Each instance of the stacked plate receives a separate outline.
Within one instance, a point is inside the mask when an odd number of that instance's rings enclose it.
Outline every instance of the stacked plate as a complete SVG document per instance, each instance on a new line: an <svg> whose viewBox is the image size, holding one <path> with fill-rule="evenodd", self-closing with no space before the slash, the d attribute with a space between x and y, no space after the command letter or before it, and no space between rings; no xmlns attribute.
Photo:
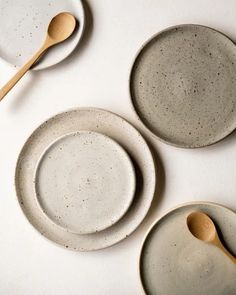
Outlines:
<svg viewBox="0 0 236 295"><path fill-rule="evenodd" d="M33 226L49 239L68 248L76 250L93 250L103 248L115 244L126 237L135 230L144 218L151 204L155 189L155 170L152 155L145 141L138 131L126 121L118 116L109 112L98 109L77 109L56 116L47 121L34 132L25 144L19 157L16 172L16 190L22 209Z"/></svg>

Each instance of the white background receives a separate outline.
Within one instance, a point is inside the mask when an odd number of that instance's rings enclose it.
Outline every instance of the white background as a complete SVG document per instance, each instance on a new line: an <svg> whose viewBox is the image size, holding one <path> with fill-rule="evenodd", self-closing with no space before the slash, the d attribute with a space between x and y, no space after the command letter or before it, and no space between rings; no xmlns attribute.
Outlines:
<svg viewBox="0 0 236 295"><path fill-rule="evenodd" d="M180 149L166 145L151 136L139 123L131 107L128 88L129 71L136 53L143 42L155 33L169 26L184 23L198 23L215 28L229 35L232 39L236 40L236 0L91 0L87 2L88 26L82 43L73 55L59 65L47 70L29 73L0 104L0 255L0 295L75 295L137 295L142 294L138 273L138 256L143 237L150 224L159 216L172 207L183 202L201 200L215 201L236 210L236 133L233 134L220 143L210 147L192 150ZM14 187L14 169L18 154L27 137L42 121L59 112L76 106L96 106L111 110L127 118L143 132L155 148L158 168L158 195L148 216L136 232L124 241L108 249L89 253L77 253L59 247L39 235L26 220L17 202ZM0 84L4 83L16 70L0 61Z"/></svg>

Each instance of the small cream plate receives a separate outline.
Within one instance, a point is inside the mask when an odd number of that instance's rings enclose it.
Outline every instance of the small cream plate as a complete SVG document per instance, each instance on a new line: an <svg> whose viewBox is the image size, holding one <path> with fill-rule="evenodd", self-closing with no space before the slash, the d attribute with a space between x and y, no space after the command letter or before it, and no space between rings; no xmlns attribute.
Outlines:
<svg viewBox="0 0 236 295"><path fill-rule="evenodd" d="M67 57L76 47L82 36L85 25L85 15L82 1L76 0L9 0L0 0L0 57L4 60L13 65L19 67L26 63L40 47L44 41L45 36L49 22L56 14L63 12L69 12L76 17L78 24L76 31L73 34L68 40L50 49L45 56L43 56L39 63L34 66L33 69L37 70L49 67L58 63Z"/></svg>
<svg viewBox="0 0 236 295"><path fill-rule="evenodd" d="M135 193L135 171L129 156L125 150L117 143L109 137L96 132L86 131L81 131L61 137L48 147L40 159L36 169L35 182L36 194L40 205L46 215L55 223L72 232L82 234L94 233L105 229L115 223L124 216L131 204Z"/></svg>

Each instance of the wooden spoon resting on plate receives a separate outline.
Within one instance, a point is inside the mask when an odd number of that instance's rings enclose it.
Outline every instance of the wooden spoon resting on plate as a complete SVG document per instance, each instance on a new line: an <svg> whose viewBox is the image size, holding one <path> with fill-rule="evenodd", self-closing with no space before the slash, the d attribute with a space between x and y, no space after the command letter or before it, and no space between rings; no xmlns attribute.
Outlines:
<svg viewBox="0 0 236 295"><path fill-rule="evenodd" d="M55 45L62 42L71 36L75 29L76 25L76 21L75 17L71 14L66 12L64 12L57 15L50 21L47 32L46 38L42 46L30 60L11 78L11 80L6 83L0 91L0 102L4 97L15 85L24 75L32 66L46 51L46 50Z"/></svg>
<svg viewBox="0 0 236 295"><path fill-rule="evenodd" d="M206 214L202 212L194 212L187 216L187 225L189 229L193 236L203 241L211 244L217 247L222 251L230 258L232 262L236 264L236 259L224 246L220 240L215 226L211 218Z"/></svg>

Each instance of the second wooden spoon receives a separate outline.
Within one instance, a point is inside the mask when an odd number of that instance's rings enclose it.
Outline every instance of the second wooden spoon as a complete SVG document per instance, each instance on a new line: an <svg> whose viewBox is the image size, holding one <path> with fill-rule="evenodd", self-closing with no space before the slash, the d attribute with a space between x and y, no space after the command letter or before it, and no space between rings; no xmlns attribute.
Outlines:
<svg viewBox="0 0 236 295"><path fill-rule="evenodd" d="M230 258L232 262L236 264L236 259L224 246L220 240L215 226L211 218L206 214L202 212L194 212L187 216L187 225L192 235L199 239L203 241L211 244L217 247L222 251Z"/></svg>

